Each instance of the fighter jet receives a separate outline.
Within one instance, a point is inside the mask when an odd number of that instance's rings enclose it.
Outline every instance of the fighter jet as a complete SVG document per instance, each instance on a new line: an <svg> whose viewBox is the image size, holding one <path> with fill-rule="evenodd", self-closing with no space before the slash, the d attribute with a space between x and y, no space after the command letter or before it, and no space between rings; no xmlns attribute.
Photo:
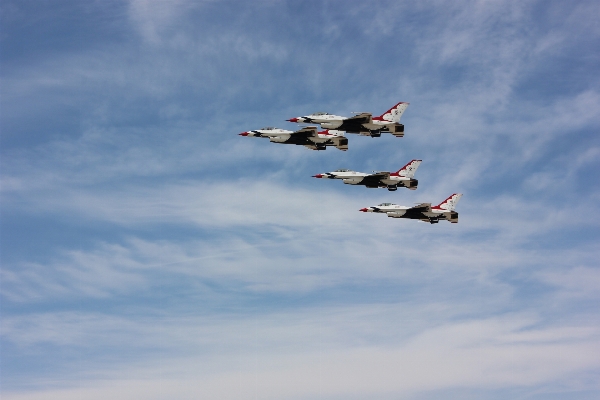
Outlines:
<svg viewBox="0 0 600 400"><path fill-rule="evenodd" d="M333 129L358 134L365 136L380 137L382 133L390 133L397 137L404 137L404 125L399 123L401 116L408 106L409 102L400 102L380 116L374 116L370 113L358 113L351 117L346 117L334 115L324 112L316 112L307 116L292 118L286 121L298 123L319 124L322 128Z"/></svg>
<svg viewBox="0 0 600 400"><path fill-rule="evenodd" d="M398 171L394 172L374 172L371 174L361 172L357 172L346 169L341 169L331 172L314 175L315 178L332 179L342 179L345 184L358 185L363 185L369 188L386 188L390 191L396 191L398 187L405 187L411 190L417 190L418 180L413 179L414 174L423 160L412 160Z"/></svg>
<svg viewBox="0 0 600 400"><path fill-rule="evenodd" d="M254 130L240 133L239 135L244 136L267 137L272 142L286 144L302 145L313 150L326 150L326 146L334 146L340 150L345 151L348 149L348 139L344 137L344 132L331 130L318 131L316 127L312 126L303 128L297 131L292 131L271 127L266 127L258 130Z"/></svg>
<svg viewBox="0 0 600 400"><path fill-rule="evenodd" d="M358 210L364 212L386 213L388 217L397 218L401 218L416 219L433 224L437 223L441 220L446 220L452 223L458 223L458 213L454 211L456 205L463 194L453 194L437 206L433 206L429 203L422 203L412 207L398 205L390 203L383 203L375 207L369 207Z"/></svg>

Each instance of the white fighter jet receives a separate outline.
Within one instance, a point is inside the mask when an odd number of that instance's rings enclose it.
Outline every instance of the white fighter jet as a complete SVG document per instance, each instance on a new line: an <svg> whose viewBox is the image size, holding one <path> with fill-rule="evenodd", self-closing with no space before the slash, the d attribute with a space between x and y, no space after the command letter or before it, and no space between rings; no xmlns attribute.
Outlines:
<svg viewBox="0 0 600 400"><path fill-rule="evenodd" d="M264 128L240 133L239 135L243 136L266 137L272 142L286 144L302 145L313 150L326 150L326 146L334 146L340 150L345 151L348 149L348 139L344 136L344 132L331 130L318 131L316 127L306 127L296 131L292 131L271 127Z"/></svg>
<svg viewBox="0 0 600 400"><path fill-rule="evenodd" d="M369 188L386 188L390 191L395 191L399 187L405 187L411 190L417 189L418 181L412 177L423 160L412 160L402 168L395 172L374 172L371 174L361 172L357 172L346 169L341 169L331 172L314 175L315 178L332 179L342 179L345 184L358 185L363 185Z"/></svg>
<svg viewBox="0 0 600 400"><path fill-rule="evenodd" d="M454 211L456 205L463 194L453 194L437 206L431 206L431 203L422 203L412 207L398 205L390 203L383 203L375 207L369 207L360 209L359 211L366 212L386 213L388 217L399 218L417 219L425 222L429 222L432 224L437 223L441 220L446 220L452 223L458 223L458 213Z"/></svg>
<svg viewBox="0 0 600 400"><path fill-rule="evenodd" d="M404 125L399 123L402 115L408 106L409 102L400 102L380 116L374 116L370 113L357 113L355 116L349 117L338 116L323 112L316 112L307 116L292 118L286 121L298 123L319 124L322 128L329 129L334 129L351 133L359 134L364 136L379 137L383 133L390 133L397 137L404 137Z"/></svg>

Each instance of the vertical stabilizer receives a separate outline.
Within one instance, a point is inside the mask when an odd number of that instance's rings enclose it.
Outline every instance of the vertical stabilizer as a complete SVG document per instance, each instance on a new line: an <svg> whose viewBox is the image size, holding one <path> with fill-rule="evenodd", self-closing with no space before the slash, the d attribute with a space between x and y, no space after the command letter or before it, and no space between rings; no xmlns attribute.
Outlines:
<svg viewBox="0 0 600 400"><path fill-rule="evenodd" d="M461 194L455 193L457 194L453 194L437 206L433 207L439 209L448 211L452 211L455 209L456 205L462 196L462 194Z"/></svg>
<svg viewBox="0 0 600 400"><path fill-rule="evenodd" d="M420 164L421 164L422 160L412 160L399 170L395 173L399 176L410 178L413 178L416 171Z"/></svg>
<svg viewBox="0 0 600 400"><path fill-rule="evenodd" d="M410 103L406 102L400 102L380 116L380 119L391 122L399 123L401 117L404 112Z"/></svg>

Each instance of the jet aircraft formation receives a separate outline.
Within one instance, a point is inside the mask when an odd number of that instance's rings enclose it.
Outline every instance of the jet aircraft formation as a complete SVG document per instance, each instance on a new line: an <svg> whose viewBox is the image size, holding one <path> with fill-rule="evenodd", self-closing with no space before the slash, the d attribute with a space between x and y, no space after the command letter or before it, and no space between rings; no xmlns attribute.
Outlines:
<svg viewBox="0 0 600 400"><path fill-rule="evenodd" d="M404 125L400 123L400 118L410 103L400 102L378 117L366 112L358 113L351 117L345 117L322 112L316 112L310 115L293 118L286 120L293 123L318 125L325 130L319 131L316 126L307 126L295 131L286 130L273 127L269 127L243 132L238 135L269 138L270 142L284 144L302 145L312 150L325 150L329 145L343 151L348 151L348 140L344 133L357 134L363 136L380 137L382 133L389 133L397 137L404 137ZM340 179L345 184L366 186L368 188L386 188L390 191L395 191L400 187L416 191L418 184L418 180L414 179L414 175L422 160L413 159L396 172L383 171L370 173L366 173L343 169L313 175L313 177L323 179ZM458 214L455 210L455 206L463 195L456 192L435 207L429 203L421 203L414 206L403 206L391 203L382 203L377 206L363 208L358 211L366 212L383 213L389 217L396 218L416 219L433 224L437 223L441 220L446 220L452 223L458 223Z"/></svg>

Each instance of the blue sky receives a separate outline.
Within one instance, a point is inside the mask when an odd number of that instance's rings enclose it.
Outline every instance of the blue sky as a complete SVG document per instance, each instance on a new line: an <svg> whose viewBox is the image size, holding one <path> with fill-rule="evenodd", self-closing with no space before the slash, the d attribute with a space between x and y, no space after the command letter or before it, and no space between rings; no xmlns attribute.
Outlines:
<svg viewBox="0 0 600 400"><path fill-rule="evenodd" d="M599 237L600 98L599 5L596 1L380 1L376 2L260 1L4 1L1 6L1 367L2 398L11 399L429 399L596 399L600 392L600 300ZM349 135L349 150L317 152L236 134L268 125L294 129L286 119L320 110L342 115L365 111L380 114L399 101L412 103L402 117L406 132L404 139L386 135L376 139ZM417 173L419 190L390 192L313 179L311 175L340 168L363 170L396 170L413 158L424 159ZM360 208L381 203L439 202L454 192L465 193L458 206L460 224L429 224L357 212Z"/></svg>

